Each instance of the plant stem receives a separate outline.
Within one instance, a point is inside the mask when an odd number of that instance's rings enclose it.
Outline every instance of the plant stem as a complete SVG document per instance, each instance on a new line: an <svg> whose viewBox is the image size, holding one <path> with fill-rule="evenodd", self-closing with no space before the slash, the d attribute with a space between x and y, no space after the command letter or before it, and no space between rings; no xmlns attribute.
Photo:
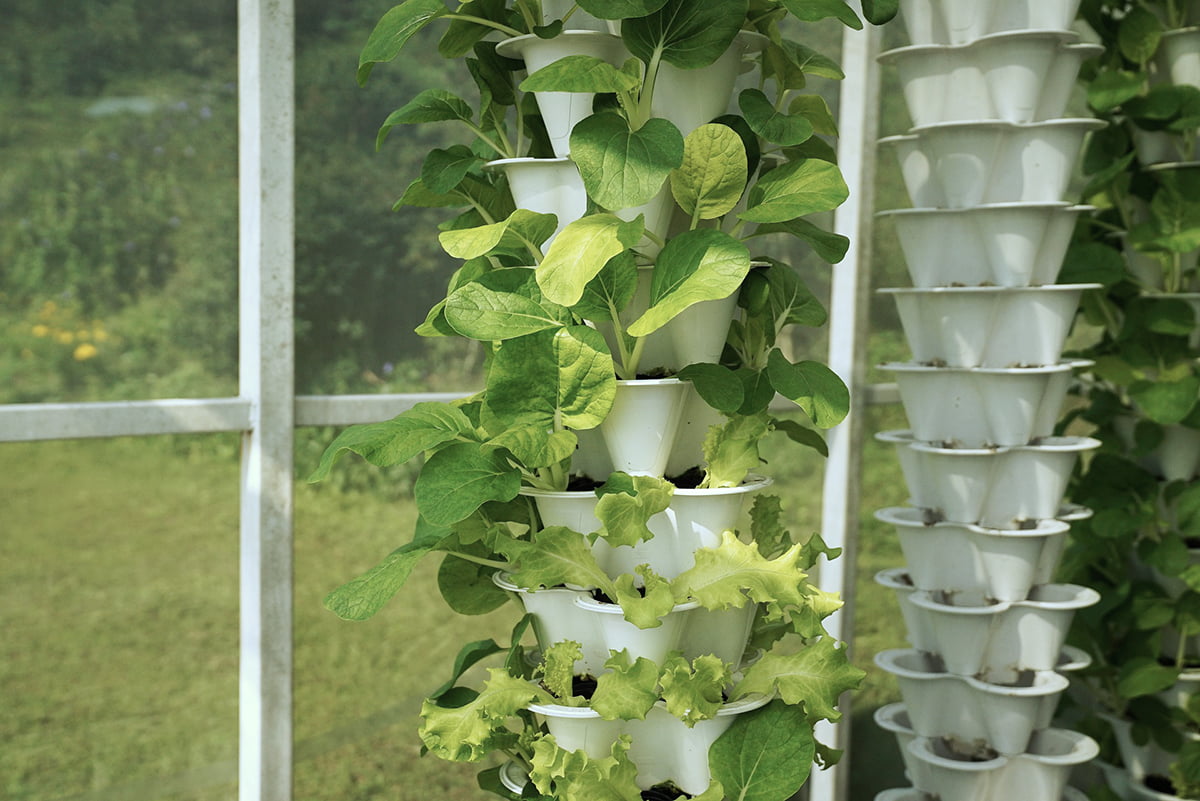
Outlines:
<svg viewBox="0 0 1200 801"><path fill-rule="evenodd" d="M447 550L446 554L452 556L487 567L492 567L502 570L509 570L512 566L510 563L491 560L457 551Z"/></svg>
<svg viewBox="0 0 1200 801"><path fill-rule="evenodd" d="M464 21L495 29L506 34L511 37L517 37L523 35L522 32L499 23L483 18L470 15L454 14L447 14L442 18Z"/></svg>

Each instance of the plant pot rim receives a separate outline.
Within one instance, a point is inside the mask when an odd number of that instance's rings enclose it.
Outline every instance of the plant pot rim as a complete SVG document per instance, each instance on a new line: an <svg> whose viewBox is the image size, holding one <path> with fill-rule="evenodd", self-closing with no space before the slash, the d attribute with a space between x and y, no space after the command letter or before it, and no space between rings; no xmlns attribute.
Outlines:
<svg viewBox="0 0 1200 801"><path fill-rule="evenodd" d="M764 489L774 483L774 478L750 473L739 486L733 487L701 488L675 488L673 495L681 497L711 497L723 495L743 494ZM595 490L582 490L568 491L548 490L532 487L522 487L519 491L519 495L537 498L572 499L596 498Z"/></svg>
<svg viewBox="0 0 1200 801"><path fill-rule="evenodd" d="M572 159L568 157L545 157L541 158L533 157L514 157L491 160L487 162L483 165L485 169L494 169L502 167L517 165L548 165L562 163L574 163Z"/></svg>
<svg viewBox="0 0 1200 801"><path fill-rule="evenodd" d="M574 600L575 605L585 610L599 614L615 616L624 616L624 609L617 603L599 601L585 594L580 594ZM677 604L666 614L671 614L689 611L700 607L699 601L690 601Z"/></svg>
<svg viewBox="0 0 1200 801"><path fill-rule="evenodd" d="M978 128L998 128L1010 130L1023 130L1060 127L1076 127L1094 130L1098 130L1108 126L1107 122L1096 118L1074 117L1061 117L1048 120L1028 122L1017 122L993 119L986 119L934 122L912 127L909 132L917 136L931 131Z"/></svg>
<svg viewBox="0 0 1200 801"><path fill-rule="evenodd" d="M1077 204L1066 201L1008 201L1003 202L978 204L974 206L957 208L917 207L882 210L875 213L877 217L900 216L931 216L939 214L961 214L982 213L992 210L1070 211L1078 213L1094 211L1096 206Z"/></svg>
<svg viewBox="0 0 1200 801"><path fill-rule="evenodd" d="M611 41L622 41L621 36L602 31L580 30L563 30L556 36L550 39L543 39L536 34L530 33L504 39L498 42L496 46L496 52L503 57L516 60L523 60L523 52L526 46L534 42L553 42L563 37L603 39Z"/></svg>
<svg viewBox="0 0 1200 801"><path fill-rule="evenodd" d="M1145 170L1151 172L1167 172L1179 170L1200 168L1200 161L1181 161L1177 162L1163 162L1157 163L1144 167Z"/></svg>
<svg viewBox="0 0 1200 801"><path fill-rule="evenodd" d="M1101 600L1100 593L1091 588L1072 584L1046 584L1035 588L1029 599L1018 601L993 601L984 605L955 605L951 603L943 603L936 599L934 591L917 590L909 597L910 603L927 610L967 616L999 615L1007 612L1013 608L1029 608L1050 611L1066 611L1083 609L1094 605ZM1064 598L1051 600L1037 600L1032 597L1037 591L1047 589L1062 590Z"/></svg>
<svg viewBox="0 0 1200 801"><path fill-rule="evenodd" d="M1039 28L997 32L981 36L973 41L961 44L931 44L909 45L891 49L879 54L876 58L882 64L914 53L943 53L953 51L961 51L1011 39L1019 39L1051 38L1058 39L1063 47L1079 44L1079 35L1072 31Z"/></svg>
<svg viewBox="0 0 1200 801"><path fill-rule="evenodd" d="M877 293L895 295L946 295L969 294L1012 294L1033 292L1037 293L1056 292L1081 291L1104 288L1101 283L1078 283L1074 284L1050 284L1027 287L981 286L943 286L922 288L916 287L887 287L875 289Z"/></svg>
<svg viewBox="0 0 1200 801"><path fill-rule="evenodd" d="M565 586L547 587L535 589L521 587L511 580L511 574L503 570L498 570L492 574L492 582L505 591L520 593L561 592L567 592L577 596L592 590L579 587Z"/></svg>
<svg viewBox="0 0 1200 801"><path fill-rule="evenodd" d="M954 527L985 535L1020 538L1025 537L1042 537L1068 533L1071 524L1055 518L1047 518L1031 521L1037 524L1035 528L1009 529L1000 529L972 523L963 523L940 520L932 523L911 519L917 515L924 516L924 510L916 507L888 507L875 511L874 517L881 522L900 527L928 529Z"/></svg>
<svg viewBox="0 0 1200 801"><path fill-rule="evenodd" d="M1060 437L1055 436L1040 438L1037 444L1010 446L1000 446L992 448L960 448L946 447L918 441L912 438L911 432L907 432L911 435L905 440L893 440L908 443L911 448L919 452L960 455L996 454L1018 451L1033 451L1045 453L1056 453L1079 452L1099 448L1102 443L1095 438L1082 436Z"/></svg>
<svg viewBox="0 0 1200 801"><path fill-rule="evenodd" d="M681 379L674 377L666 377L664 378L638 379L617 379L616 383L618 387L633 386L641 386L645 387L660 386L672 386L684 383Z"/></svg>
<svg viewBox="0 0 1200 801"><path fill-rule="evenodd" d="M528 709L533 712L553 717L576 719L600 719L601 715L588 706L576 707L550 703L551 704L530 704ZM757 693L753 693L744 697L722 704L716 713L716 717L723 717L741 714L752 711L761 707L773 700L774 696ZM655 707L666 711L666 702L660 699L655 703Z"/></svg>
<svg viewBox="0 0 1200 801"><path fill-rule="evenodd" d="M998 754L993 758L985 760L964 756L960 759L941 755L935 751L935 740L931 738L916 737L906 746L909 753L915 755L922 761L935 766L966 773L982 773L996 771L1008 764L1010 758Z"/></svg>
<svg viewBox="0 0 1200 801"><path fill-rule="evenodd" d="M1070 687L1070 680L1056 669L1034 671L1033 683L1029 685L1013 685L990 682L974 676L961 676L945 670L919 670L899 664L898 660L910 656L923 656L923 652L914 648L885 650L876 654L873 661L877 667L894 676L921 681L938 680L956 680L990 694L1014 697L1042 697L1064 692ZM905 706L902 702L895 706Z"/></svg>
<svg viewBox="0 0 1200 801"><path fill-rule="evenodd" d="M1060 373L1094 366L1095 361L1084 359L1067 359L1055 364L1024 367L982 367L938 366L916 362L887 362L879 365L879 369L899 373L950 373L954 372L989 375L993 374L1004 375L1027 375L1043 373Z"/></svg>

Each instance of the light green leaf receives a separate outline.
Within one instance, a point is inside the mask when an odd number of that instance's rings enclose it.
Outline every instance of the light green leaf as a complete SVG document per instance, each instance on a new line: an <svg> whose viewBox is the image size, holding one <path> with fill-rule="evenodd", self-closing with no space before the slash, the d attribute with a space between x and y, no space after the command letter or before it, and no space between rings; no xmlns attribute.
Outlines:
<svg viewBox="0 0 1200 801"><path fill-rule="evenodd" d="M784 703L794 705L803 704L808 720L827 719L833 721L840 719L841 713L835 707L841 692L857 688L865 673L851 665L844 648L838 649L833 638L823 637L794 654L786 655L769 653L745 671L744 678L735 688L734 697L756 694L769 695L777 691Z"/></svg>
<svg viewBox="0 0 1200 801"><path fill-rule="evenodd" d="M404 585L418 561L439 546L451 533L447 530L431 526L423 520L418 520L416 535L412 541L389 554L380 564L330 593L324 600L325 607L342 619L360 621L368 619L381 609Z"/></svg>
<svg viewBox="0 0 1200 801"><path fill-rule="evenodd" d="M393 60L410 38L433 20L450 12L441 0L406 0L388 11L375 26L359 56L357 79L360 86L365 86L374 64Z"/></svg>
<svg viewBox="0 0 1200 801"><path fill-rule="evenodd" d="M552 431L543 422L525 426L511 426L489 441L489 445L507 449L524 467L535 469L562 463L573 455L578 445L578 438L573 432L565 430Z"/></svg>
<svg viewBox="0 0 1200 801"><path fill-rule="evenodd" d="M658 684L659 668L650 660L640 656L631 664L628 651L614 652L605 663L605 672L598 677L596 689L589 705L606 720L642 720L659 698Z"/></svg>
<svg viewBox="0 0 1200 801"><path fill-rule="evenodd" d="M784 146L798 145L812 137L814 130L808 119L802 114L787 114L780 112L761 90L753 88L741 91L738 99L739 107L753 131L765 140Z"/></svg>
<svg viewBox="0 0 1200 801"><path fill-rule="evenodd" d="M720 658L710 654L698 656L690 666L685 658L677 654L669 657L663 664L660 680L662 687L662 696L670 712L691 728L698 722L715 717L723 702L723 691L732 678L730 668Z"/></svg>
<svg viewBox="0 0 1200 801"><path fill-rule="evenodd" d="M849 393L841 379L825 365L814 361L803 361L797 364L791 364L777 347L768 355L768 372L771 383L779 393L795 402L812 420L819 428L829 428L841 422L849 411Z"/></svg>
<svg viewBox="0 0 1200 801"><path fill-rule="evenodd" d="M684 140L683 159L681 165L670 173L671 192L682 210L695 219L715 219L732 210L737 204L746 188L748 164L746 150L741 138L731 127L710 122L695 129Z"/></svg>
<svg viewBox="0 0 1200 801"><path fill-rule="evenodd" d="M670 173L682 163L684 152L684 137L673 124L665 119L653 118L636 131L631 130L628 122L623 116L613 113L597 113L575 125L570 137L571 158L577 164L588 195L602 208L614 211L637 207L647 203L661 190Z"/></svg>
<svg viewBox="0 0 1200 801"><path fill-rule="evenodd" d="M601 19L610 20L620 20L647 16L664 6L665 0L581 0L578 4L581 9Z"/></svg>
<svg viewBox="0 0 1200 801"><path fill-rule="evenodd" d="M811 723L806 719L803 709L775 700L758 710L735 717L733 725L710 747L709 758L710 770L730 798L736 798L742 801L776 801L791 797L803 786L811 771L815 749Z"/></svg>
<svg viewBox="0 0 1200 801"><path fill-rule="evenodd" d="M570 316L562 307L544 301L536 286L533 271L525 268L501 269L484 275L477 281L463 285L451 293L445 301L444 312L447 322L461 335L482 341L506 340L545 330L561 328L570 321Z"/></svg>
<svg viewBox="0 0 1200 801"><path fill-rule="evenodd" d="M595 507L595 516L603 524L599 534L610 546L633 546L654 536L647 526L649 519L654 515L664 511L669 507L675 486L665 479L649 476L629 476L623 473L614 473L597 492L599 498Z"/></svg>
<svg viewBox="0 0 1200 801"><path fill-rule="evenodd" d="M627 327L630 336L643 337L662 327L684 310L697 303L725 298L737 291L750 269L750 255L746 246L733 237L719 230L705 228L685 232L671 239L659 254L652 278L650 305L644 314Z"/></svg>
<svg viewBox="0 0 1200 801"><path fill-rule="evenodd" d="M690 0L668 0L659 10L652 14L636 19L629 19L623 23L621 33L629 51L647 65L658 58L681 69L694 69L711 64L725 52L741 28L748 11L748 0L707 0L701 3Z"/></svg>
<svg viewBox="0 0 1200 801"><path fill-rule="evenodd" d="M674 608L675 604L670 583L653 572L648 565L638 565L635 569L636 574L643 579L643 587L639 588L635 585L634 575L628 573L620 575L614 583L614 598L622 608L625 620L642 629L656 628L662 624L662 618Z"/></svg>
<svg viewBox="0 0 1200 801"><path fill-rule="evenodd" d="M760 441L770 432L770 415L763 411L752 415L733 417L720 426L712 426L707 433L703 446L705 465L705 477L701 486L705 488L727 488L740 486L748 474L763 465L759 450Z"/></svg>
<svg viewBox="0 0 1200 801"><path fill-rule="evenodd" d="M862 22L852 8L841 0L783 0L784 5L790 13L802 21L815 22L832 17L837 19L852 29L861 30L863 26Z"/></svg>
<svg viewBox="0 0 1200 801"><path fill-rule="evenodd" d="M1117 682L1117 690L1121 697L1127 699L1156 694L1173 686L1178 679L1178 669L1161 665L1155 660L1148 657L1138 657L1122 665Z"/></svg>
<svg viewBox="0 0 1200 801"><path fill-rule="evenodd" d="M1098 112L1106 112L1137 96L1141 93L1146 81L1145 73L1110 69L1101 70L1088 86L1088 101L1090 106Z"/></svg>
<svg viewBox="0 0 1200 801"><path fill-rule="evenodd" d="M595 57L579 54L564 57L534 72L521 83L519 89L528 92L612 93L628 92L639 84L637 77L625 73L603 60Z"/></svg>
<svg viewBox="0 0 1200 801"><path fill-rule="evenodd" d="M325 479L337 460L347 451L354 452L375 466L386 467L406 462L423 452L461 437L474 437L474 426L462 412L449 404L433 402L420 402L391 420L378 423L355 425L344 430L326 449L316 469L309 478L310 483Z"/></svg>
<svg viewBox="0 0 1200 801"><path fill-rule="evenodd" d="M521 484L520 471L511 465L500 451L486 450L479 443L458 443L439 451L429 458L414 485L414 496L420 513L431 523L437 525L450 525L466 518L484 503L491 501L507 501L517 497Z"/></svg>
<svg viewBox="0 0 1200 801"><path fill-rule="evenodd" d="M604 213L585 216L568 224L554 240L536 271L537 281L547 299L564 306L573 306L580 301L588 284L605 266L614 257L637 244L643 234L643 224L640 217L632 222L627 222L613 214Z"/></svg>
<svg viewBox="0 0 1200 801"><path fill-rule="evenodd" d="M628 759L629 735L623 735L612 745L610 756L599 759L590 759L584 751L566 752L555 744L552 737L547 736L535 742L531 778L538 790L560 801L637 801L642 797L637 782L637 767Z"/></svg>
<svg viewBox="0 0 1200 801"><path fill-rule="evenodd" d="M792 536L783 523L783 513L781 500L778 496L759 493L756 497L750 511L752 540L756 543L764 558L772 559L786 552L793 544Z"/></svg>
<svg viewBox="0 0 1200 801"><path fill-rule="evenodd" d="M696 600L707 609L741 608L750 600L757 602L775 602L783 605L802 606L806 602L804 589L806 575L797 565L801 547L795 546L776 559L768 560L760 554L757 544L741 542L731 530L722 533L722 544L716 548L699 548L695 554L695 565L672 580L676 601Z"/></svg>
<svg viewBox="0 0 1200 801"><path fill-rule="evenodd" d="M484 690L472 701L458 708L444 708L427 699L423 702L421 712L422 721L419 733L423 743L435 755L448 761L473 762L481 760L499 747L503 747L515 742L516 735L507 729L508 720L532 703L553 703L550 695L530 682L511 676L501 669L492 669Z"/></svg>
<svg viewBox="0 0 1200 801"><path fill-rule="evenodd" d="M770 171L751 188L747 210L738 214L739 218L750 222L767 223L785 222L808 214L832 210L845 201L849 193L840 171L836 165L816 159L807 159L789 163Z"/></svg>
<svg viewBox="0 0 1200 801"><path fill-rule="evenodd" d="M587 285L580 301L571 308L576 314L593 322L611 321L621 313L631 302L636 292L638 283L638 270L635 259L631 252L625 251L610 259L603 268Z"/></svg>
<svg viewBox="0 0 1200 801"><path fill-rule="evenodd" d="M544 685L557 698L559 703L571 706L581 706L585 700L580 696L574 696L572 692L575 663L583 658L582 645L578 642L570 640L563 640L547 647L542 656L542 662L539 668Z"/></svg>
<svg viewBox="0 0 1200 801"><path fill-rule="evenodd" d="M1179 380L1169 381L1160 376L1157 381L1140 381L1129 387L1130 397L1147 417L1155 422L1165 425L1177 424L1187 417L1200 398L1200 376L1189 375Z"/></svg>
<svg viewBox="0 0 1200 801"><path fill-rule="evenodd" d="M444 250L452 257L467 260L499 252L513 253L529 257L535 252L540 252L540 247L554 232L557 226L557 217L552 214L542 214L523 209L517 209L506 219L499 222L472 228L443 231L438 238Z"/></svg>
<svg viewBox="0 0 1200 801"><path fill-rule="evenodd" d="M592 553L590 545L582 534L561 526L554 526L534 533L530 542L514 542L506 545L505 555L515 562L517 569L511 573L514 582L524 588L553 587L567 584L601 588L613 598L616 591L612 582L600 567Z"/></svg>
<svg viewBox="0 0 1200 801"><path fill-rule="evenodd" d="M486 658L504 650L492 639L469 642L462 647L456 657L451 676L442 686L435 690L428 696L428 700L436 700L454 687L458 680L471 667Z"/></svg>
<svg viewBox="0 0 1200 801"><path fill-rule="evenodd" d="M800 115L808 120L813 129L814 133L826 136L836 137L838 133L837 124L827 103L822 96L813 94L794 96L789 105L789 113L793 115Z"/></svg>

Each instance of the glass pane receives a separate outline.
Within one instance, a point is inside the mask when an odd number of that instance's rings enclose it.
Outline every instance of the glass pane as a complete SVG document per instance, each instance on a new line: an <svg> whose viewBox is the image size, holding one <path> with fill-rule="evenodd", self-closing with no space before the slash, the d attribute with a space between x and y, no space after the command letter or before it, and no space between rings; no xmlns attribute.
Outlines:
<svg viewBox="0 0 1200 801"><path fill-rule="evenodd" d="M8 4L0 37L0 161L6 164L0 183L0 325L0 403L233 394L236 379L237 289L236 17L234 3L155 4L137 0L109 0L77 6L21 0Z"/></svg>
<svg viewBox="0 0 1200 801"><path fill-rule="evenodd" d="M36 801L69 797L227 799L235 794L237 754L238 608L238 488L237 437L231 436L166 439L0 444L0 454L13 469L0 494L0 515L6 531L0 541L0 693L5 699L0 725L0 785L6 798Z"/></svg>

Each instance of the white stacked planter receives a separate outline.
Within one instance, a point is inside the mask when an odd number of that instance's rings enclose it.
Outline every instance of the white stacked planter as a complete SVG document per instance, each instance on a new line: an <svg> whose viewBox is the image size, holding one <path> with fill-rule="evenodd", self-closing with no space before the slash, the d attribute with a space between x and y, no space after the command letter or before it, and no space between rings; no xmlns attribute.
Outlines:
<svg viewBox="0 0 1200 801"><path fill-rule="evenodd" d="M1052 584L1071 521L1090 512L1062 504L1066 482L1080 454L1100 444L1089 438L1052 436L1074 370L1087 364L1061 360L1062 350L1085 285L1055 284L1076 219L1083 209L1063 200L1086 134L1103 123L1062 117L1082 61L1100 51L1069 31L1079 0L901 0L901 11L913 45L881 54L880 63L897 69L914 129L880 142L895 153L914 208L880 213L895 222L914 287L880 290L894 297L914 360L886 366L895 376L912 430L878 435L896 446L913 506L881 510L876 517L896 528L908 567L881 573L876 579L896 592L912 649L879 653L876 664L898 678L904 702L879 711L878 723L897 735L913 790L887 792L876 798L953 801L1057 801L1078 796L1066 785L1071 769L1095 757L1098 744L1083 735L1049 727L1059 697L1068 684L1061 672L1081 668L1087 659L1063 644L1073 613L1100 600L1097 593L1084 587Z"/></svg>

